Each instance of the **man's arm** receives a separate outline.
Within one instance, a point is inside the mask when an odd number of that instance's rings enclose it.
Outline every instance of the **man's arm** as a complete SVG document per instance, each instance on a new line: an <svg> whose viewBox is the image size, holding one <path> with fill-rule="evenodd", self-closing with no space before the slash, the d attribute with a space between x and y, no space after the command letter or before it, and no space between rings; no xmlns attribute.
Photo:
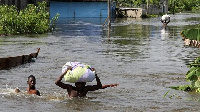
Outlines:
<svg viewBox="0 0 200 112"><path fill-rule="evenodd" d="M67 69L62 75L61 73L61 77L60 75L55 82L56 85L64 89L69 89L67 90L72 89L72 86L68 84L65 84L62 82L61 81L64 76L67 72L67 71L71 69L72 68L67 68Z"/></svg>
<svg viewBox="0 0 200 112"><path fill-rule="evenodd" d="M169 16L167 24L168 23L170 22L170 16Z"/></svg>
<svg viewBox="0 0 200 112"><path fill-rule="evenodd" d="M112 84L102 85L100 80L98 76L96 75L98 74L95 74L97 83L96 87L97 85L97 89L104 89L108 87L115 87L119 85L120 84L115 83L117 84Z"/></svg>
<svg viewBox="0 0 200 112"><path fill-rule="evenodd" d="M103 88L102 87L101 81L100 80L98 76L96 75L98 74L95 74L96 77L97 87L99 89Z"/></svg>
<svg viewBox="0 0 200 112"><path fill-rule="evenodd" d="M102 89L104 89L108 87L115 87L119 85L120 84L115 83L117 84L114 84L102 85Z"/></svg>
<svg viewBox="0 0 200 112"><path fill-rule="evenodd" d="M100 80L98 76L96 75L98 74L95 74L96 78L97 85L90 86L86 86L87 89L85 90L90 91L94 91L100 89L102 89L102 85Z"/></svg>

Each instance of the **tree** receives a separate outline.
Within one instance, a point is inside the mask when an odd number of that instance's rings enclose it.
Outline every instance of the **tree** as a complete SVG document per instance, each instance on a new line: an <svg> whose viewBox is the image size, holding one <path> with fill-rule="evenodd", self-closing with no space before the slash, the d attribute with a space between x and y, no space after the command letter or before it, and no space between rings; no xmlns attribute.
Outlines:
<svg viewBox="0 0 200 112"><path fill-rule="evenodd" d="M192 11L199 10L200 8L199 6L200 4L199 0L169 0L169 11L173 12L171 11L175 10L175 12L188 11Z"/></svg>

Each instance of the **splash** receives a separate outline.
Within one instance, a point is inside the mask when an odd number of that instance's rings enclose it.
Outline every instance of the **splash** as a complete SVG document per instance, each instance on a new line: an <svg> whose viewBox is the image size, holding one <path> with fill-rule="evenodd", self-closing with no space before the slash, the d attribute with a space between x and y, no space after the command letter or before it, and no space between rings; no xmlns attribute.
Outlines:
<svg viewBox="0 0 200 112"><path fill-rule="evenodd" d="M7 85L6 84L6 88L0 88L0 97L8 99L18 99L18 100L22 98L25 98L26 94L26 92L22 90L21 91L18 87L14 88ZM17 90L19 91L16 91Z"/></svg>
<svg viewBox="0 0 200 112"><path fill-rule="evenodd" d="M58 92L50 93L46 92L45 94L45 92L41 92L41 96L39 96L32 94L26 94L28 93L24 90L20 90L19 87L17 87L15 88L8 85L6 85L6 88L0 88L0 97L11 99L17 99L21 98L25 99L34 100L39 101L37 100L48 101L62 101L68 99L70 98L68 98L66 93L56 93Z"/></svg>

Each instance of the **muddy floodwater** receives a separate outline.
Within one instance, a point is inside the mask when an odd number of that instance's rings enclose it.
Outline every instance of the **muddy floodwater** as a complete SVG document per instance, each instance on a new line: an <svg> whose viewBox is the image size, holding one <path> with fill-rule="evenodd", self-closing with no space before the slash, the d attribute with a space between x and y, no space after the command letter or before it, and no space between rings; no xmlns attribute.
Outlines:
<svg viewBox="0 0 200 112"><path fill-rule="evenodd" d="M57 25L58 30L52 34L38 35L29 35L0 37L0 57L16 56L36 52L38 47L41 49L35 62L15 67L8 70L0 70L0 111L3 112L64 112L77 112L81 111L88 112L149 112L159 112L163 111L178 112L195 112L199 111L200 102L200 94L179 91L167 88L171 86L185 85L190 83L185 80L185 75L189 69L186 65L195 59L193 58L200 56L200 49L192 47L185 46L179 31L189 28L193 28L200 23L200 13L179 13L181 14L171 15L171 21L166 28L162 28L160 17L155 18L141 19L129 18L125 19L112 19L111 29L102 26L106 18L60 18ZM102 84L119 83L119 86L115 88L108 88L87 93L87 98L67 98L67 91L55 85L55 81L61 74L61 68L67 61L77 61L86 63L96 68L99 77L100 77ZM42 96L26 95L27 79L28 75L35 75L37 81L35 86L40 92ZM15 88L18 88L23 92L19 93L14 92ZM95 80L86 84L90 85L97 84Z"/></svg>

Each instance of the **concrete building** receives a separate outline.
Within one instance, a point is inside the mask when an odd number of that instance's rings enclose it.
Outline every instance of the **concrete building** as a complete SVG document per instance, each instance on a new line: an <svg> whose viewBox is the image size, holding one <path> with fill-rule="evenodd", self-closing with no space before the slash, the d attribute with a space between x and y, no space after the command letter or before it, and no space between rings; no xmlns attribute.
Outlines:
<svg viewBox="0 0 200 112"><path fill-rule="evenodd" d="M106 1L98 2L65 2L51 1L50 4L50 13L51 17L55 16L58 12L60 15L59 17L67 17L72 18L70 17L77 18L106 18L108 15L108 3ZM110 8L111 17L115 17L115 6L113 3Z"/></svg>
<svg viewBox="0 0 200 112"><path fill-rule="evenodd" d="M162 13L166 14L168 12L168 8L169 0L160 0L160 5L158 5L148 4L148 7L147 4L143 4L141 6L142 10L143 8L142 14L157 14Z"/></svg>
<svg viewBox="0 0 200 112"><path fill-rule="evenodd" d="M124 17L137 18L141 17L142 13L142 8L116 8L116 13L117 17Z"/></svg>
<svg viewBox="0 0 200 112"><path fill-rule="evenodd" d="M108 4L107 0L0 0L0 4L14 5L19 9L23 9L26 8L27 4L33 4L37 5L37 1L38 2L46 1L48 6L47 7L47 8L50 12L51 17L55 16L58 12L60 15L59 17L107 17L108 15ZM112 3L110 8L111 12L111 17L115 17L115 5L116 4Z"/></svg>

